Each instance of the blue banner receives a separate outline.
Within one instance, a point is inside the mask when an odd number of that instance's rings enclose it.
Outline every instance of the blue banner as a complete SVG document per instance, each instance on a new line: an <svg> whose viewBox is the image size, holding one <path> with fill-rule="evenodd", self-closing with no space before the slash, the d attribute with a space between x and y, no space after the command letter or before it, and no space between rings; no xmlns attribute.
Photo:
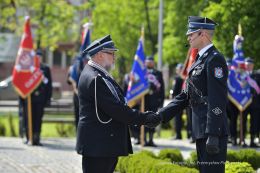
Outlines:
<svg viewBox="0 0 260 173"><path fill-rule="evenodd" d="M145 64L145 55L143 47L143 43L141 39L140 38L139 42L135 56L134 61L130 75L130 79L127 91L126 97L129 106L133 105L136 100L137 100L147 93L148 93L149 89L149 84L147 78L147 72Z"/></svg>
<svg viewBox="0 0 260 173"><path fill-rule="evenodd" d="M76 82L76 87L81 73L81 72L83 69L84 63L84 59L87 57L82 57L81 54L82 51L85 50L90 43L90 31L88 27L90 25L86 24L84 27L84 30L82 34L82 41L80 49L80 51L79 55L75 57L72 67L71 71L70 72L70 78L69 78L72 83Z"/></svg>
<svg viewBox="0 0 260 173"><path fill-rule="evenodd" d="M243 36L236 35L233 45L234 51L234 56L232 62L232 66L229 72L228 83L228 96L230 100L240 111L244 111L250 104L252 100L251 97L250 86L247 79L248 79L248 73L246 72L244 59L244 55L242 49Z"/></svg>

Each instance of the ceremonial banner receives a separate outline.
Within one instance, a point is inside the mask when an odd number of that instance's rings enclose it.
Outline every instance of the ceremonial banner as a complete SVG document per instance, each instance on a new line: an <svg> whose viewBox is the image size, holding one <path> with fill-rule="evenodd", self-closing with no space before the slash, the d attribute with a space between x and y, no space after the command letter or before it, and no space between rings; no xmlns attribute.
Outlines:
<svg viewBox="0 0 260 173"><path fill-rule="evenodd" d="M76 87L79 80L80 74L81 71L79 70L81 65L83 69L83 62L85 57L82 57L81 54L82 51L85 50L90 43L90 31L89 26L91 26L91 23L87 23L83 25L83 29L84 28L82 33L81 44L79 55L79 56L76 57L73 63L73 65L70 74L69 79Z"/></svg>
<svg viewBox="0 0 260 173"><path fill-rule="evenodd" d="M149 84L147 80L147 75L145 63L145 56L144 52L142 39L140 39L139 42L135 56L134 61L130 75L130 80L128 86L126 97L128 104L130 107L134 105L136 101L146 94L149 90Z"/></svg>
<svg viewBox="0 0 260 173"><path fill-rule="evenodd" d="M182 77L182 78L186 79L188 75L189 69L194 62L195 62L197 54L198 54L198 49L194 48L190 48L188 51L186 59L184 65L184 67L181 73Z"/></svg>
<svg viewBox="0 0 260 173"><path fill-rule="evenodd" d="M43 75L39 67L40 66L36 64L37 60L37 57L34 50L33 49L33 41L30 26L30 18L27 16L25 20L24 31L21 41L16 60L15 65L13 69L12 75L13 77L12 79L13 85L15 89L22 98L26 98L41 82L43 78Z"/></svg>
<svg viewBox="0 0 260 173"><path fill-rule="evenodd" d="M248 82L248 73L246 72L244 59L244 55L242 49L243 36L236 35L235 38L233 45L234 51L234 56L232 62L231 70L229 71L228 84L228 97L230 100L241 112L245 110L250 104L252 100L251 97L250 86Z"/></svg>

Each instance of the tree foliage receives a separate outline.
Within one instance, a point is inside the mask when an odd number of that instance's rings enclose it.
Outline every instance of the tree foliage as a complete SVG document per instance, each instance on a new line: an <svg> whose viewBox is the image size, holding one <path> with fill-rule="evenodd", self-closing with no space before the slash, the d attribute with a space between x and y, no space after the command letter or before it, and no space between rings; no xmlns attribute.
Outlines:
<svg viewBox="0 0 260 173"><path fill-rule="evenodd" d="M157 35L158 29L157 25L158 21L158 2L154 0L147 1L133 0L122 1L120 0L94 0L94 7L92 15L92 20L94 24L92 35L92 40L103 36L109 34L111 35L116 44L119 49L118 57L120 57L117 61L117 65L118 67L115 73L121 80L123 75L131 70L131 65L133 61L138 42L141 36L141 27L144 26L145 34L145 51L146 55L150 55L156 53ZM147 18L151 19L148 22ZM150 31L148 28L150 25Z"/></svg>
<svg viewBox="0 0 260 173"><path fill-rule="evenodd" d="M24 17L28 15L31 17L31 23L33 30L34 35L34 39L37 44L36 48L43 47L49 47L53 49L58 47L58 43L65 42L71 42L73 43L80 39L80 31L81 21L77 22L78 21L74 16L79 16L79 12L88 8L88 4L84 4L81 6L75 6L71 4L67 1L59 0L60 1L52 0L0 0L3 1L0 6L2 10L0 14L0 27L2 31L14 32L21 35L23 29Z"/></svg>
<svg viewBox="0 0 260 173"><path fill-rule="evenodd" d="M219 3L210 2L210 6L204 9L203 14L208 16L216 20L220 24L217 28L214 42L216 45L223 53L227 57L233 57L233 41L236 34L238 34L238 24L240 23L242 27L242 35L244 38L243 48L245 56L249 56L254 58L257 67L260 68L260 61L257 60L260 55L259 51L260 39L260 33L258 29L260 26L260 10L259 12L260 5L259 0L223 0Z"/></svg>
<svg viewBox="0 0 260 173"><path fill-rule="evenodd" d="M10 31L21 35L24 15L31 15L31 22L34 28L35 40L38 46L56 48L58 43L63 42L67 42L78 43L80 36L80 28L83 23L90 20L87 16L81 18L81 12L90 9L92 14L91 19L94 24L92 28L92 40L110 34L115 42L119 50L115 75L121 79L123 74L130 71L137 46L141 33L141 27L144 26L145 30L145 51L146 55L156 55L157 51L159 0L95 0L91 0L80 6L71 5L68 0L1 0L0 25L0 31ZM179 62L184 62L188 49L184 46L187 42L186 32L188 16L197 15L206 16L213 19L220 25L216 27L215 36L213 42L226 57L233 57L233 49L232 45L235 36L238 32L238 23L241 23L244 39L244 47L245 56L249 56L254 58L259 68L260 63L257 59L260 54L258 50L260 43L260 33L257 31L260 26L260 5L259 0L164 0L163 64L168 64L172 66Z"/></svg>

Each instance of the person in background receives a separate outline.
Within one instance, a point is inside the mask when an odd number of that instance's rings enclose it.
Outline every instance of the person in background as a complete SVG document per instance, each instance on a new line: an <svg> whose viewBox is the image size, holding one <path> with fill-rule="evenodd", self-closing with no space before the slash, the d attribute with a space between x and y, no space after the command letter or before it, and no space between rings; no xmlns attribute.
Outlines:
<svg viewBox="0 0 260 173"><path fill-rule="evenodd" d="M74 109L75 125L77 131L77 129L79 118L79 107L78 90L78 84L81 73L84 67L85 62L84 62L86 58L80 56L76 56L73 63L69 69L67 83L71 85L72 85L73 91L73 99Z"/></svg>
<svg viewBox="0 0 260 173"><path fill-rule="evenodd" d="M181 73L183 68L183 64L179 63L180 64L177 64L175 72L176 72L176 75L173 82L173 86L171 92L172 90L171 94L172 98L174 98L179 94L181 93L183 85L183 80L181 76ZM179 113L175 115L174 128L175 126L176 137L173 139L182 139L182 136L181 131L183 123L182 120L183 111L180 111Z"/></svg>
<svg viewBox="0 0 260 173"><path fill-rule="evenodd" d="M136 145L141 144L140 137L140 128L141 130L140 126L135 124L136 125L129 125L130 130L133 138L135 139L134 144ZM128 86L130 79L130 75L132 74L128 73L126 75L125 73L123 84L123 88L124 96L126 97ZM140 110L140 103L137 103L134 107L133 105L133 109Z"/></svg>
<svg viewBox="0 0 260 173"><path fill-rule="evenodd" d="M251 83L251 87L252 101L251 105L246 109L245 114L247 115L249 112L250 116L250 144L249 146L253 148L257 148L259 147L254 141L257 135L258 128L260 119L260 88L259 90L260 82L260 74L256 73L254 70L254 62L252 58L249 57L245 59L245 61L246 69L249 76L252 80L249 80L257 83Z"/></svg>
<svg viewBox="0 0 260 173"><path fill-rule="evenodd" d="M233 146L236 146L237 144L237 119L239 111L238 110L236 106L228 99L227 108L227 116L229 120L229 126L230 132L229 141L227 142L232 143ZM231 70L230 72L232 65L232 60L231 58L227 58L226 61L229 72L230 74Z"/></svg>
<svg viewBox="0 0 260 173"><path fill-rule="evenodd" d="M165 98L164 81L162 76L162 72L156 69L155 68L155 64L153 56L146 57L145 64L147 68L147 76L150 87L149 89L149 93L145 95L145 111L151 111L156 112L158 109L159 108L163 107L164 99ZM150 128L146 127L145 130L145 136L144 138L145 142L145 146L149 146L156 147L153 140L155 131L155 128ZM147 133L149 138L147 141Z"/></svg>
<svg viewBox="0 0 260 173"><path fill-rule="evenodd" d="M39 62L40 68L43 74L43 79L39 86L32 92L31 96L31 100L32 106L31 105L32 111L32 124L33 138L32 145L34 145L41 146L40 137L42 124L42 120L44 113L44 108L51 105L52 89L52 79L50 69L46 64L42 63L42 58L43 54L41 50L37 50L36 53L39 59ZM28 135L28 118L27 112L28 114L27 105L27 99L21 99L21 103L22 103L24 107L23 108L24 113L23 114L24 124L26 135L26 139L25 143L28 143L29 140Z"/></svg>

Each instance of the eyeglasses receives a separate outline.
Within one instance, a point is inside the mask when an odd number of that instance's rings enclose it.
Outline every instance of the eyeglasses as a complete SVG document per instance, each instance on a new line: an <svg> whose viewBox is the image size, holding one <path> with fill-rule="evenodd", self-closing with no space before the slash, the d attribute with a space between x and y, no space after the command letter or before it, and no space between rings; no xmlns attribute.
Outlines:
<svg viewBox="0 0 260 173"><path fill-rule="evenodd" d="M102 52L110 55L115 56L115 52L104 51L100 51Z"/></svg>

